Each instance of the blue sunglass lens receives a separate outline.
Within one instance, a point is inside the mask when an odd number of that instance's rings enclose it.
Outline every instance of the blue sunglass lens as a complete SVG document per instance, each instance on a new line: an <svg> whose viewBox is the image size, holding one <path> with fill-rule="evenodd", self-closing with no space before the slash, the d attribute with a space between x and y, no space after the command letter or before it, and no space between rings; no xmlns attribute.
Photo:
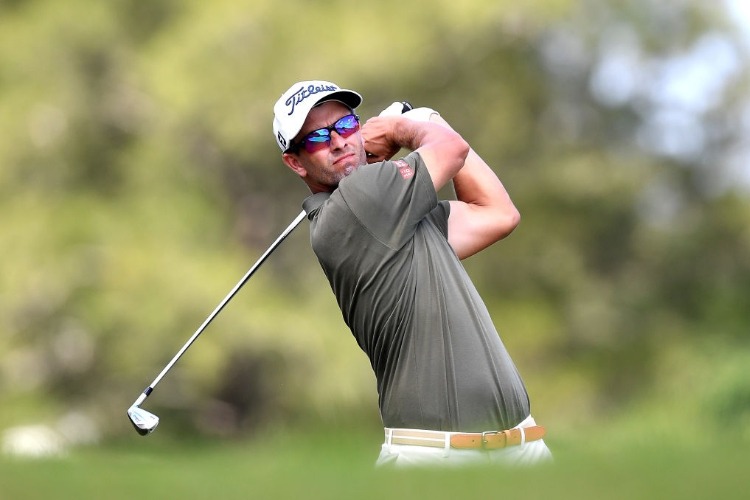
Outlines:
<svg viewBox="0 0 750 500"><path fill-rule="evenodd" d="M348 115L338 120L334 125L336 131L340 134L351 132L357 129L359 125L356 116L352 115Z"/></svg>
<svg viewBox="0 0 750 500"><path fill-rule="evenodd" d="M311 132L300 142L305 148L308 153L313 153L329 145L331 137L331 130L336 130L338 134L345 138L351 135L359 129L358 117L354 114L350 114L339 119L331 126L315 130Z"/></svg>
<svg viewBox="0 0 750 500"><path fill-rule="evenodd" d="M312 132L306 136L305 141L308 142L316 142L314 143L326 142L330 140L330 131L327 129L319 129Z"/></svg>

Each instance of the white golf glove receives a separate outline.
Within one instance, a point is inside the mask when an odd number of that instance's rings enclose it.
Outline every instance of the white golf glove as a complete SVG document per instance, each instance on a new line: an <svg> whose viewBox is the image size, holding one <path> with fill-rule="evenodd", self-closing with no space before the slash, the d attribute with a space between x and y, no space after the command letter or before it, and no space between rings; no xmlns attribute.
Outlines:
<svg viewBox="0 0 750 500"><path fill-rule="evenodd" d="M421 107L410 110L403 114L404 117L407 117L415 121L428 122L433 114L439 116L438 112L430 108L425 107Z"/></svg>
<svg viewBox="0 0 750 500"><path fill-rule="evenodd" d="M382 111L378 116L389 116L402 115L404 107L404 102L394 102Z"/></svg>
<svg viewBox="0 0 750 500"><path fill-rule="evenodd" d="M404 102L394 102L382 111L378 116L394 116L404 114L402 115L416 121L420 121L424 122L429 121L433 113L439 115L438 112L430 108L422 107L403 112L404 108Z"/></svg>

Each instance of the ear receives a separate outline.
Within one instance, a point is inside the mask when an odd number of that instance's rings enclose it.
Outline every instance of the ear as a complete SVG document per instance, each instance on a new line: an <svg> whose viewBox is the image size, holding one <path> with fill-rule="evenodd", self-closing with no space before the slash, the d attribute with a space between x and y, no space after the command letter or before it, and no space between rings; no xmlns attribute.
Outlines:
<svg viewBox="0 0 750 500"><path fill-rule="evenodd" d="M307 173L306 168L302 164L297 156L292 154L286 153L282 153L282 161L292 170L301 177L306 177Z"/></svg>

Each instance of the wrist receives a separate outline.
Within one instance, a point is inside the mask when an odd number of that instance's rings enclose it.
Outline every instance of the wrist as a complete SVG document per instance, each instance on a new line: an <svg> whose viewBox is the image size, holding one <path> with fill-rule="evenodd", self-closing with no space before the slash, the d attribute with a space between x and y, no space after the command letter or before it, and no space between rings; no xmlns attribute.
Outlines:
<svg viewBox="0 0 750 500"><path fill-rule="evenodd" d="M394 154L400 149L404 148L413 151L420 147L425 135L427 129L433 126L427 126L402 116L394 117L384 135L384 140L390 147L395 149Z"/></svg>

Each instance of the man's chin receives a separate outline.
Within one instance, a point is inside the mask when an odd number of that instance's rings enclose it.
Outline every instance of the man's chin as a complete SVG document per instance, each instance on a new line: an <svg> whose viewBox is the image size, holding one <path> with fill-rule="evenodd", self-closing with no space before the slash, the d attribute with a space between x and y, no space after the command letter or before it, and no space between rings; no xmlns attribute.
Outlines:
<svg viewBox="0 0 750 500"><path fill-rule="evenodd" d="M345 160L338 164L339 167L345 176L349 175L362 165L353 157Z"/></svg>

